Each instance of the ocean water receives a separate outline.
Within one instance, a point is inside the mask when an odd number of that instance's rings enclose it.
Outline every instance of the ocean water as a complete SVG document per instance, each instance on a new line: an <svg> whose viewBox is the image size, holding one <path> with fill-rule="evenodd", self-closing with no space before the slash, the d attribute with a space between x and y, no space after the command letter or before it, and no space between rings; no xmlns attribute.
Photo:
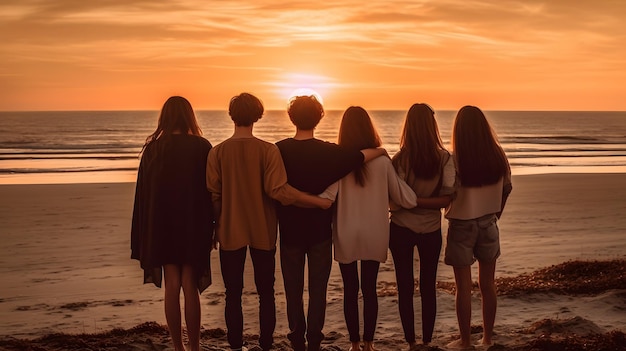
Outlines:
<svg viewBox="0 0 626 351"><path fill-rule="evenodd" d="M134 185L119 183L83 187L2 187L0 200L0 281L4 282L0 295L0 335L33 338L48 333L87 333L123 327L128 328L147 321L165 322L163 311L163 290L142 282L143 274L137 262L129 259L129 233ZM496 276L514 276L572 259L602 259L623 258L626 251L624 206L625 188L615 185L625 178L623 174L595 176L588 174L570 177L519 177L500 224L502 253ZM70 183L79 182L135 182L141 145L156 126L158 111L104 111L95 112L0 112L0 184ZM516 174L570 172L626 172L626 112L492 112L486 112L499 136ZM606 293L598 297L538 297L500 300L498 326L503 336L535 320L581 316L608 330L623 328L623 300ZM219 255L213 253L213 285L202 296L202 319L204 328L225 328L223 317L223 282L219 273ZM326 330L346 334L341 304L343 287L338 266L334 263L330 279ZM396 153L405 111L370 111L389 153ZM292 136L294 129L283 111L271 111L254 127L256 135L271 142ZM198 116L205 136L215 145L232 135L232 123L224 111L199 111ZM395 297L381 297L377 335L402 339ZM441 340L457 333L453 296L440 292L435 336ZM247 267L244 299L247 334L258 333L258 324L253 324L258 308L251 267ZM319 138L335 141L342 111L329 111L315 133ZM277 263L277 336L288 331L280 267ZM444 143L449 144L451 126L455 111L436 111ZM383 287L395 281L393 261L389 256L378 274ZM453 271L441 261L438 272L438 281L454 282ZM477 278L475 264L471 276ZM442 222L446 234L447 221Z"/></svg>
<svg viewBox="0 0 626 351"><path fill-rule="evenodd" d="M139 161L139 152L146 138L156 127L159 111L51 111L47 112L0 112L0 184L72 183L79 182L134 182ZM486 111L486 115L491 122L508 156L514 174L549 173L626 172L626 112ZM405 111L378 111L369 111L383 140L384 146L391 155L397 152ZM268 111L256 125L254 131L256 136L271 142L292 136L295 130L284 111ZM234 129L226 111L198 111L197 116L205 137L215 145L229 137ZM335 142L342 111L328 111L315 132L318 138ZM444 144L448 146L455 111L437 111L436 115Z"/></svg>

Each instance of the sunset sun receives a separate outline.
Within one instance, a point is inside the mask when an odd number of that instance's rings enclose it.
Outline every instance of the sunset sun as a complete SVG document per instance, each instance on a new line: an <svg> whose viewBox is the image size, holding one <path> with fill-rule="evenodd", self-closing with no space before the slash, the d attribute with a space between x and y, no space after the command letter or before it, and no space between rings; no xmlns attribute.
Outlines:
<svg viewBox="0 0 626 351"><path fill-rule="evenodd" d="M314 96L319 102L323 104L323 99L321 95L315 90L310 88L295 88L297 89L293 90L289 96L288 100L290 100L295 97L300 96Z"/></svg>
<svg viewBox="0 0 626 351"><path fill-rule="evenodd" d="M272 84L278 87L277 92L284 101L289 101L296 96L315 96L323 105L323 98L331 91L334 86L332 78L323 75L308 73L286 73L277 78L276 82Z"/></svg>

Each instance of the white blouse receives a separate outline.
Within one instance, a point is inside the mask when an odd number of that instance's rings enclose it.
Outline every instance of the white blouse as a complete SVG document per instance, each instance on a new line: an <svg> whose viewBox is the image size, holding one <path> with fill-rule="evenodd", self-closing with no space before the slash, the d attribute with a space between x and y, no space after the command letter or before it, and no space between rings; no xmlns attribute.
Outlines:
<svg viewBox="0 0 626 351"><path fill-rule="evenodd" d="M389 158L381 156L365 164L367 171L366 175L365 186L361 186L356 183L352 172L338 182L337 198L333 220L333 231L334 259L341 263L349 263L359 260L374 260L380 262L386 262L389 240L389 200L403 207L411 208L416 206L416 196L412 189L398 176Z"/></svg>
<svg viewBox="0 0 626 351"><path fill-rule="evenodd" d="M445 213L445 218L450 219L467 220L479 218L485 215L497 213L501 211L502 207L502 200L505 189L508 185L510 191L511 178L510 167L507 174L494 184L477 187L465 187L461 186L456 189L456 196L452 201Z"/></svg>

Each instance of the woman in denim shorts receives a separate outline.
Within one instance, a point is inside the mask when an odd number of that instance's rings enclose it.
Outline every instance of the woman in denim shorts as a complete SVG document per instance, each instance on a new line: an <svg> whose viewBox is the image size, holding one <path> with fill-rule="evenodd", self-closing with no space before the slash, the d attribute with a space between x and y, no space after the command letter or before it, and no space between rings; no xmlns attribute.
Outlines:
<svg viewBox="0 0 626 351"><path fill-rule="evenodd" d="M477 259L479 266L479 284L482 300L483 332L482 345L491 345L497 305L495 278L496 260L500 254L498 221L512 188L510 168L507 158L484 114L479 108L472 106L465 106L459 110L455 120L451 140L457 172L456 194L445 215L449 222L445 259L446 264L453 266L456 286L456 310L461 338L448 345L449 347L470 348L471 294L472 285L471 266Z"/></svg>

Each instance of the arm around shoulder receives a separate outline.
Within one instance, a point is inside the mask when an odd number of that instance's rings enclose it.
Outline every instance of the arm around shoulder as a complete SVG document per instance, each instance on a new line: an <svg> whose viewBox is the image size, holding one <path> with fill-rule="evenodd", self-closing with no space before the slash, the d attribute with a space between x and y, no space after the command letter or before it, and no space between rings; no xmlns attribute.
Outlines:
<svg viewBox="0 0 626 351"><path fill-rule="evenodd" d="M383 156L383 155L388 157L388 153L387 153L386 149L382 148L383 147L379 147L377 148L364 149L360 151L364 156L364 163L366 163L378 157Z"/></svg>

